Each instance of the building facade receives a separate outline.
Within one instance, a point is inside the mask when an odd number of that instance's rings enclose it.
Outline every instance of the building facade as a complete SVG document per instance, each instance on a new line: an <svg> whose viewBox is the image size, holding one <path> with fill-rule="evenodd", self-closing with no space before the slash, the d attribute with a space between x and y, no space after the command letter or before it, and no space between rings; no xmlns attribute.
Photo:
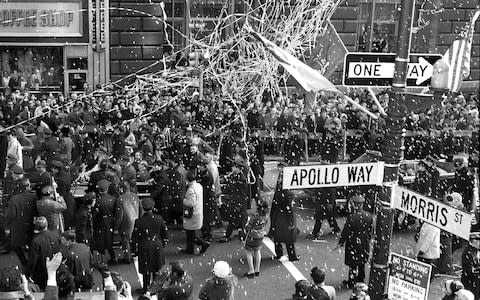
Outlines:
<svg viewBox="0 0 480 300"><path fill-rule="evenodd" d="M10 91L27 88L33 93L69 93L82 92L99 83L109 81L109 73L105 68L107 60L105 57L108 52L108 36L103 36L104 40L101 46L97 45L97 41L92 33L95 33L94 23L96 15L92 9L96 5L91 2L96 0L11 0L0 2L0 72L2 76L1 89ZM103 21L108 13L105 9ZM12 77L16 80L7 80ZM104 30L108 30L108 21L107 26Z"/></svg>

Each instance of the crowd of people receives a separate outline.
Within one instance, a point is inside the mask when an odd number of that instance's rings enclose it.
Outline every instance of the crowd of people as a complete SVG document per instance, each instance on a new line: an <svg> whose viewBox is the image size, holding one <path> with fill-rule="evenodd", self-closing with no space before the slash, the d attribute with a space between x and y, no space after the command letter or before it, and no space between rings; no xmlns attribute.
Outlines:
<svg viewBox="0 0 480 300"><path fill-rule="evenodd" d="M337 163L341 158L344 129L364 129L368 133L385 130L384 119L370 120L364 112L350 107L337 98L321 95L309 110L304 96L294 95L239 102L225 101L215 87L209 87L201 98L198 92L180 94L173 88L160 91L137 91L133 89L101 89L88 95L57 96L47 93L38 99L27 91L19 91L1 96L0 152L6 159L0 162L3 193L0 207L7 219L0 227L0 241L19 258L20 267L2 271L1 289L6 292L22 290L24 278L29 278L47 295L56 285L60 296L93 287L92 271L95 267L103 275L105 290L113 286L118 293L131 298L131 292L119 275L109 271L107 264L132 263L132 257L137 256L139 271L143 276L143 297L163 294L165 299L179 299L180 290L187 300L192 291L192 279L180 263L172 261L168 275L160 272L170 257L165 256L164 249L168 242L168 230L185 230L186 244L181 251L185 255L206 254L213 240L213 231L226 225L224 235L218 242L229 242L236 231L243 242L248 269L244 276L250 278L260 275L261 249L263 237L268 234L274 241L276 259L282 259L284 243L289 261L299 260L295 245L298 233L292 194L282 189L282 171L279 176L271 206L263 198L264 155L269 144L255 129L288 133L280 143L272 143L284 157L286 165L299 165L304 148L299 132L312 133L319 137L310 147L327 163ZM310 238L318 237L323 219L327 218L335 234L340 234L339 247L346 246L345 262L351 269L343 285L354 290L353 299L366 299L366 288L356 283L364 281L372 221L371 213L363 209L372 201L366 191L353 191L349 197L353 210L342 230L335 221L336 189L321 189L317 194L316 224ZM406 127L414 129L447 128L478 130L477 100L473 96L466 100L460 96L443 102L445 113L440 119L433 109L409 116ZM214 277L204 284L199 299L233 299L236 280L228 263L219 261L213 268ZM324 286L325 271L314 267L311 273L313 283L298 282L294 299L334 299L335 291ZM473 235L465 254L462 282L466 289L479 295L478 238ZM432 244L420 246L432 232L424 223L420 228L417 256L430 264L446 251L421 247L453 247L454 236L445 237L440 244L440 233L432 239ZM459 162L452 191L458 193L464 208L472 207L472 171ZM436 174L419 170L414 185L417 190L429 196L435 194ZM369 149L377 150L379 143L365 134L349 148L352 160ZM351 91L353 100L376 111L367 92ZM139 182L148 182L152 187L147 198L139 199ZM77 200L72 193L72 185L86 184L86 192ZM120 237L121 254L114 252L114 238ZM452 154L440 146L440 153L431 160ZM388 93L378 96L382 104L388 104ZM454 192L444 197L448 201L459 200ZM479 146L468 146L473 155ZM423 142L429 154L432 145ZM265 233L267 223L271 223L269 232ZM58 259L65 262L56 267ZM460 118L451 118L457 112Z"/></svg>

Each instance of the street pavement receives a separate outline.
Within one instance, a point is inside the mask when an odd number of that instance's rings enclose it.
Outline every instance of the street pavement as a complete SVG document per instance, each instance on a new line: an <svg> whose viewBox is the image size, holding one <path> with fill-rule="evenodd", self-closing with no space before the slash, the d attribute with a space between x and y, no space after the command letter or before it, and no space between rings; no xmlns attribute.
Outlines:
<svg viewBox="0 0 480 300"><path fill-rule="evenodd" d="M341 286L341 281L347 278L348 268L344 264L344 249L334 250L338 242L338 237L328 235L330 229L326 220L322 227L323 235L320 241L307 240L305 236L310 233L314 225L313 214L314 210L313 203L306 201L297 204L298 226L301 232L296 244L297 253L301 256L300 260L292 263L283 261L273 260L273 243L266 237L262 249L262 262L260 276L249 279L242 276L248 270L241 241L236 238L227 243L215 243L222 235L222 231L218 230L214 232L214 242L203 255L186 255L178 253L179 249L185 247L185 233L181 230L169 229L170 241L165 250L167 261L182 261L187 271L192 275L194 282L193 299L197 299L201 287L205 280L212 276L212 269L215 261L223 260L228 262L239 279L235 292L235 300L276 300L291 299L296 281L302 278L309 278L310 271L315 265L326 270L326 284L335 286L338 300L348 299L351 292ZM413 232L395 232L392 239L391 251L408 256L414 247ZM135 300L139 294L134 291L141 286L140 277L136 270L134 264L124 265L111 266L111 270L119 272L131 285ZM266 163L264 180L266 187L264 196L270 203L278 174L276 163ZM443 294L440 284L447 278L443 277L435 277L431 285L428 299L441 299ZM10 255L0 256L0 266L13 262ZM99 290L101 286L99 273L95 272L95 290ZM455 262L460 263L461 249L455 253ZM337 220L341 228L345 221L345 216L339 216ZM367 281L369 269L367 265Z"/></svg>

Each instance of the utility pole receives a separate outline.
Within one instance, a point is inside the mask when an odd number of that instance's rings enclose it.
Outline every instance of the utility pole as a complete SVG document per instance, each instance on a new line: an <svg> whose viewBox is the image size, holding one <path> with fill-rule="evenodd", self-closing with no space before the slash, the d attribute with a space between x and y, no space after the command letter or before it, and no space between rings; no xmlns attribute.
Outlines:
<svg viewBox="0 0 480 300"><path fill-rule="evenodd" d="M404 145L403 133L405 122L406 113L405 100L407 73L411 43L411 31L413 23L413 18L415 14L415 0L402 0L401 5L401 13L399 23L399 32L397 42L397 55L395 59L395 68L391 94L387 112L386 124L387 130L382 147L382 154L386 163L384 175L384 182L397 182L398 178L398 163L403 159ZM393 229L394 211L390 206L391 192L390 188L384 188L384 198L388 201L380 201L381 205L377 210L375 237L375 241L369 280L369 293L372 300L380 300L384 299L385 290L389 266L390 242Z"/></svg>

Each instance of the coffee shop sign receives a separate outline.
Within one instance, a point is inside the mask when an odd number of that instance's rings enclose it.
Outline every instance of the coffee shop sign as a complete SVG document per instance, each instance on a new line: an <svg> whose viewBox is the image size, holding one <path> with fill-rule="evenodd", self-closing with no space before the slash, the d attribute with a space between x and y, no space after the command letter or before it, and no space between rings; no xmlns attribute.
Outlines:
<svg viewBox="0 0 480 300"><path fill-rule="evenodd" d="M52 2L45 2L3 2L0 6L0 36L54 36L77 37L82 36L81 25L82 9L80 1L76 2L68 2L64 3Z"/></svg>

